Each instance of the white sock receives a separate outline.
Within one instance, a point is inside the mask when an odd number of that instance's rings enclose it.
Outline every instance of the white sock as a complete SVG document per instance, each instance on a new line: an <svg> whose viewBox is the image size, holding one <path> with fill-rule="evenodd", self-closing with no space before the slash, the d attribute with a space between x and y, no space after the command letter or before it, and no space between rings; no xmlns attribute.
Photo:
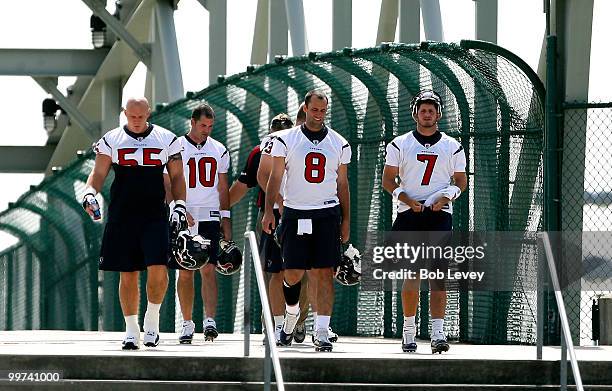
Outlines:
<svg viewBox="0 0 612 391"><path fill-rule="evenodd" d="M299 315L300 311L299 308L299 304L296 304L292 306L286 304L286 311L288 314L295 315Z"/></svg>
<svg viewBox="0 0 612 391"><path fill-rule="evenodd" d="M313 321L313 331L316 331L317 319L318 316L316 311L314 311L313 313L312 311Z"/></svg>
<svg viewBox="0 0 612 391"><path fill-rule="evenodd" d="M284 317L283 315L278 315L274 316L274 323L275 329L281 327L283 323Z"/></svg>
<svg viewBox="0 0 612 391"><path fill-rule="evenodd" d="M140 328L138 322L138 315L130 315L124 317L126 326L126 334L130 336L137 337L138 337L140 332Z"/></svg>
<svg viewBox="0 0 612 391"><path fill-rule="evenodd" d="M404 316L403 319L404 319L403 328L403 333L408 333L413 336L416 335L416 331L415 316Z"/></svg>
<svg viewBox="0 0 612 391"><path fill-rule="evenodd" d="M317 331L321 330L325 330L326 333L327 331L329 326L330 320L330 316L328 315L319 315L317 316L316 329Z"/></svg>
<svg viewBox="0 0 612 391"><path fill-rule="evenodd" d="M161 304L155 304L148 301L147 309L145 313L143 327L145 332L152 331L159 332L159 313Z"/></svg>
<svg viewBox="0 0 612 391"><path fill-rule="evenodd" d="M211 317L207 317L204 321L203 323L205 324L207 323L211 323L215 325L216 327L216 323L215 320Z"/></svg>
<svg viewBox="0 0 612 391"><path fill-rule="evenodd" d="M444 319L432 319L432 336L437 335L443 334L443 331Z"/></svg>

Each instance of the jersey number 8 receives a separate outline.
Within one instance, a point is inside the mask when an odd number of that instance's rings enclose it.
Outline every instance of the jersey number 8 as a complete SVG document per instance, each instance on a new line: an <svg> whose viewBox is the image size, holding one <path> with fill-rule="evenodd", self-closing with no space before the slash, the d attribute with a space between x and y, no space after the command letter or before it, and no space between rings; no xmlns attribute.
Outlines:
<svg viewBox="0 0 612 391"><path fill-rule="evenodd" d="M196 177L199 178L200 184L204 187L213 187L215 182L215 178L217 167L217 161L213 157L207 156L201 158L197 163L197 168L196 165L196 161L193 157L189 159L187 164L189 168L189 176L188 180L189 188L195 188L197 184L196 181Z"/></svg>
<svg viewBox="0 0 612 391"><path fill-rule="evenodd" d="M320 153L316 152L311 152L306 155L305 160L305 170L304 175L307 182L312 183L319 183L323 182L325 175L325 169L326 159L324 155Z"/></svg>

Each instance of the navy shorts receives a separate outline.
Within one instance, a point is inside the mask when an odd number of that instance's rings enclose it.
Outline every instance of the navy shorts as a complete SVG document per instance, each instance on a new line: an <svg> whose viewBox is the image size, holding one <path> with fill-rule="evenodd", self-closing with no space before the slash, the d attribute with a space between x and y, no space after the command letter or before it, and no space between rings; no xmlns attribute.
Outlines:
<svg viewBox="0 0 612 391"><path fill-rule="evenodd" d="M201 221L195 223L199 225L197 231L199 235L211 241L210 255L208 263L216 266L218 262L219 243L221 236L220 222L216 221ZM168 264L168 268L173 269L184 269L177 264L173 257L169 257Z"/></svg>
<svg viewBox="0 0 612 391"><path fill-rule="evenodd" d="M146 270L148 266L157 265L166 265L169 253L169 227L167 218L158 221L146 222L108 222L104 229L99 262L99 269L106 271L129 272Z"/></svg>
<svg viewBox="0 0 612 391"><path fill-rule="evenodd" d="M408 210L397 214L396 220L393 222L392 231L452 231L452 214L442 211L435 212L428 208L424 208L423 212L416 213L411 210Z"/></svg>
<svg viewBox="0 0 612 391"><path fill-rule="evenodd" d="M271 273L279 273L282 269L282 261L281 250L280 248L274 239L274 235L263 232L262 231L260 243L260 256L265 271ZM280 215L278 209L274 209L275 222L275 226L278 226Z"/></svg>
<svg viewBox="0 0 612 391"><path fill-rule="evenodd" d="M340 206L326 210L304 211L299 212L312 212L310 219L312 220L312 234L306 234L298 235L298 219L288 215L289 208L285 208L280 230L283 264L283 269L293 269L308 270L314 268L324 268L335 267L341 260L341 253L340 225L341 219ZM307 218L311 213L304 213L300 218Z"/></svg>

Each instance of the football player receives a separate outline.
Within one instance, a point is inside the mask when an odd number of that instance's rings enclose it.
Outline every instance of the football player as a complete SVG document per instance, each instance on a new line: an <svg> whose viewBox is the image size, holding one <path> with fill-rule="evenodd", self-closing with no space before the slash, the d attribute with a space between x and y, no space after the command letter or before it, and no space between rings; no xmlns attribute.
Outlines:
<svg viewBox="0 0 612 391"><path fill-rule="evenodd" d="M322 91L313 90L307 93L304 102L306 122L300 126L283 131L274 138L270 153L272 157L272 171L266 187L266 204L262 225L265 232L271 234L276 225L273 206L278 196L284 174L286 176L282 191L283 199L282 219L277 234L281 244L284 274L283 289L285 300L285 318L280 334L280 345L291 345L294 330L300 314L299 301L302 276L306 270L310 270L310 274L317 284L317 306L318 312L314 344L316 351L332 351L332 344L329 340L328 330L333 301L333 268L341 258L341 243L349 240L349 195L347 167L351 157L351 147L342 136L324 124L329 99Z"/></svg>
<svg viewBox="0 0 612 391"><path fill-rule="evenodd" d="M467 185L465 152L459 142L438 130L438 122L442 115L442 101L438 94L430 90L423 90L414 97L411 106L412 115L417 129L397 137L386 146L386 161L383 173L383 187L398 200L398 213L392 227L392 231L452 231L452 201L456 200ZM443 329L446 304L446 293L444 280L430 280L430 307L432 322L431 347L433 353L447 351L449 347ZM404 317L402 346L403 352L415 352L417 347L415 340L416 331L415 318L418 303L420 280L404 280L402 291L402 304ZM399 177L400 182L395 181Z"/></svg>
<svg viewBox="0 0 612 391"><path fill-rule="evenodd" d="M161 127L147 122L150 114L149 104L145 98L130 98L127 103L124 112L127 119L127 124L107 132L94 146L96 154L94 166L87 180L87 186L83 199L83 207L95 220L101 217L96 195L101 189L111 167L115 175L111 189L107 220L103 235L99 265L99 270L120 272L119 297L126 325L126 333L122 346L124 350L138 349L140 344L140 327L138 323L139 291L139 271L147 270L147 290L148 304L144 319L144 345L148 347L158 346L159 340L159 311L168 283L168 275L166 265L169 248L169 226L164 198L164 188L163 169L167 167L172 195L176 201L170 223L173 232L182 231L187 225L185 203L185 185L181 155L182 147L173 133Z"/></svg>
<svg viewBox="0 0 612 391"><path fill-rule="evenodd" d="M184 168L187 191L186 203L189 228L192 234L198 234L211 241L209 262L200 271L202 281L201 292L204 304L205 316L203 324L205 340L212 341L218 336L215 319L218 297L216 267L218 263L219 243L221 239L231 241L232 236L229 203L228 173L230 162L229 153L225 146L210 136L215 120L215 113L209 105L201 104L194 109L191 116L191 127L188 133L178 139L178 143L183 146L182 159ZM183 320L182 330L178 341L184 345L192 342L195 326L192 317L194 294L194 271L186 270L180 267L172 258L168 263L169 268L179 270L177 289Z"/></svg>

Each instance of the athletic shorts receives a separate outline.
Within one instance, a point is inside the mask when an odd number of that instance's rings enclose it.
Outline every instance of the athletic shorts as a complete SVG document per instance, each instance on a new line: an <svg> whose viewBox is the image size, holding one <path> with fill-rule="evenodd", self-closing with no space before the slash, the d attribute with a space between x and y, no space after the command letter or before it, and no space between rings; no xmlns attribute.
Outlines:
<svg viewBox="0 0 612 391"><path fill-rule="evenodd" d="M282 261L281 250L280 248L274 239L274 235L262 232L260 242L260 257L265 271L271 273L279 273L282 269ZM274 209L275 222L275 226L278 226L280 215L278 209Z"/></svg>
<svg viewBox="0 0 612 391"><path fill-rule="evenodd" d="M192 235L196 233L211 241L211 246L208 264L212 264L216 266L218 262L219 244L221 237L220 221L202 221L196 222L197 228L197 231L195 226L189 228ZM168 261L168 269L184 269L180 267L171 255Z"/></svg>
<svg viewBox="0 0 612 391"><path fill-rule="evenodd" d="M442 211L435 212L428 208L424 208L423 212L417 213L410 210L398 213L392 227L392 231L418 231L419 233L415 235L408 235L407 237L412 245L416 245L423 243L429 246L446 246L451 244L452 226L452 214ZM448 269L450 259L440 258L434 258L436 259L420 260L411 265L410 269L418 270L424 268L430 271L435 271L440 270L444 272ZM445 280L439 280L431 279L430 284L432 290L445 290ZM440 234L432 234L432 232L440 232Z"/></svg>
<svg viewBox="0 0 612 391"><path fill-rule="evenodd" d="M393 222L392 231L452 231L452 214L442 211L435 212L428 208L424 208L423 212L416 213L411 210L408 210L397 214L396 220Z"/></svg>
<svg viewBox="0 0 612 391"><path fill-rule="evenodd" d="M341 219L339 206L318 214L314 210L312 220L312 233L298 235L298 218L288 218L286 207L280 227L281 252L283 261L283 269L293 269L308 270L314 268L324 268L335 267L341 260L341 250L340 227ZM299 218L307 218L306 214Z"/></svg>
<svg viewBox="0 0 612 391"><path fill-rule="evenodd" d="M106 271L129 272L146 270L148 266L157 265L166 265L169 253L169 225L166 219L156 221L138 222L108 222L104 229L99 262L99 269Z"/></svg>

